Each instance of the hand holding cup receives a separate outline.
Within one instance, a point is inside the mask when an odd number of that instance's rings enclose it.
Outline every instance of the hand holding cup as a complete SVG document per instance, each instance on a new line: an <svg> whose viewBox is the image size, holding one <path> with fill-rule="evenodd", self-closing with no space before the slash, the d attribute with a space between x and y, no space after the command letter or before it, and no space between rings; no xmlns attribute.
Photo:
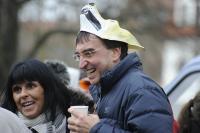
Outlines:
<svg viewBox="0 0 200 133"><path fill-rule="evenodd" d="M88 115L88 106L71 106L70 108L71 110L83 115ZM73 115L72 114L72 116L73 116Z"/></svg>

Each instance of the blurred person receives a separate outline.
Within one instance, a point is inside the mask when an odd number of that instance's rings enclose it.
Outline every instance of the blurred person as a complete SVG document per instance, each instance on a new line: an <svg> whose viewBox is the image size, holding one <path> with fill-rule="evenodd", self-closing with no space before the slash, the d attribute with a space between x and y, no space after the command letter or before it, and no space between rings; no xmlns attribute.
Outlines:
<svg viewBox="0 0 200 133"><path fill-rule="evenodd" d="M67 64L62 61L58 60L53 60L47 59L49 60L44 60L44 62L55 74L60 79L64 85L69 86L70 82L70 76L68 71L68 67Z"/></svg>
<svg viewBox="0 0 200 133"><path fill-rule="evenodd" d="M75 89L80 90L79 86L79 82L80 70L72 67L70 67L63 61L55 59L48 59L44 60L44 63L48 65L47 66L51 69L52 69L56 76L58 76L65 85L71 88Z"/></svg>
<svg viewBox="0 0 200 133"><path fill-rule="evenodd" d="M18 63L13 66L9 74L5 88L3 89L3 93L2 95L3 99L2 103L2 107L18 115L18 116L26 125L30 130L34 132L45 133L64 133L69 132L66 120L70 115L67 111L68 108L73 105L88 105L91 111L93 108L93 101L83 93L73 91L73 90L68 88L63 84L59 78L55 76L51 69L48 68L46 64L38 60L34 59L23 61Z"/></svg>
<svg viewBox="0 0 200 133"><path fill-rule="evenodd" d="M179 131L180 129L179 133L199 133L200 131L200 92L198 92L194 98L189 101L185 105L182 109L178 118L178 122L180 127Z"/></svg>
<svg viewBox="0 0 200 133"><path fill-rule="evenodd" d="M81 71L80 74L79 85L82 90L86 93L89 93L89 86L91 85L86 73L83 71Z"/></svg>
<svg viewBox="0 0 200 133"><path fill-rule="evenodd" d="M64 84L70 88L79 91L79 90L84 92L86 93L90 92L88 90L90 83L86 76L86 74L82 71L80 71L79 86L78 88L72 87L70 85L70 76L68 71L68 67L67 64L60 60L52 60L48 59L50 60L45 60L44 62L55 74L63 83Z"/></svg>
<svg viewBox="0 0 200 133"><path fill-rule="evenodd" d="M7 110L0 107L0 131L7 133L32 133L26 126L16 115L16 114L13 113Z"/></svg>
<svg viewBox="0 0 200 133"><path fill-rule="evenodd" d="M68 118L68 127L72 133L124 133L122 132L131 133L170 133L174 132L173 126L174 122L174 119L172 111L168 98L160 86L142 71L142 64L138 56L135 52L128 54L128 47L135 50L143 48L129 31L121 28L120 27L117 21L108 19L108 20L103 19L93 3L90 3L82 8L80 18L80 31L77 36L74 57L79 63L79 68L86 72L91 85L89 89L92 96L96 104L96 114L90 114L87 116L78 113L70 107L68 110L74 117Z"/></svg>

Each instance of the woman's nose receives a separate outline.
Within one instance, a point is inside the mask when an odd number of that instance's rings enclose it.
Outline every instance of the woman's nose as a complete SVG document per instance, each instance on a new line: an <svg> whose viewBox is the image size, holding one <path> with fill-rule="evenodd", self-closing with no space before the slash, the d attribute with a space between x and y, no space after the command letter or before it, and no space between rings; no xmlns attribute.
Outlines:
<svg viewBox="0 0 200 133"><path fill-rule="evenodd" d="M20 95L22 96L20 97L24 97L28 96L28 95L27 91L25 87L22 87Z"/></svg>

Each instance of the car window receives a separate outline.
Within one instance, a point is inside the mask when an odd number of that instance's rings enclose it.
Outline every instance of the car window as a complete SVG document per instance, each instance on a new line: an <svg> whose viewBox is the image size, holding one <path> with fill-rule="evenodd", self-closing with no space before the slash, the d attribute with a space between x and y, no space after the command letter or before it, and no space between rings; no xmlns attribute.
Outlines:
<svg viewBox="0 0 200 133"><path fill-rule="evenodd" d="M193 98L198 91L200 91L200 72L195 72L197 73L193 73L182 78L182 80L178 83L177 83L176 87L172 93L168 96L171 103L175 118L177 119L180 112L180 111L184 105L185 104L191 99Z"/></svg>

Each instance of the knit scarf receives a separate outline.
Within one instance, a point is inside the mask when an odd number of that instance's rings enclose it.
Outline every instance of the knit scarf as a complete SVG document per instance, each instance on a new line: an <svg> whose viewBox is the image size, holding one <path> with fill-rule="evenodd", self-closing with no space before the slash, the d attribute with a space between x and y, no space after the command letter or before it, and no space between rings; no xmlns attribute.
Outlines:
<svg viewBox="0 0 200 133"><path fill-rule="evenodd" d="M30 119L24 116L19 111L18 114L19 117L27 126L28 127L33 130L37 131L39 133L66 133L66 129L67 127L66 122L66 118L62 113L58 113L56 118L55 121L51 122L53 121L48 121L47 122L46 117L44 113L33 119Z"/></svg>

